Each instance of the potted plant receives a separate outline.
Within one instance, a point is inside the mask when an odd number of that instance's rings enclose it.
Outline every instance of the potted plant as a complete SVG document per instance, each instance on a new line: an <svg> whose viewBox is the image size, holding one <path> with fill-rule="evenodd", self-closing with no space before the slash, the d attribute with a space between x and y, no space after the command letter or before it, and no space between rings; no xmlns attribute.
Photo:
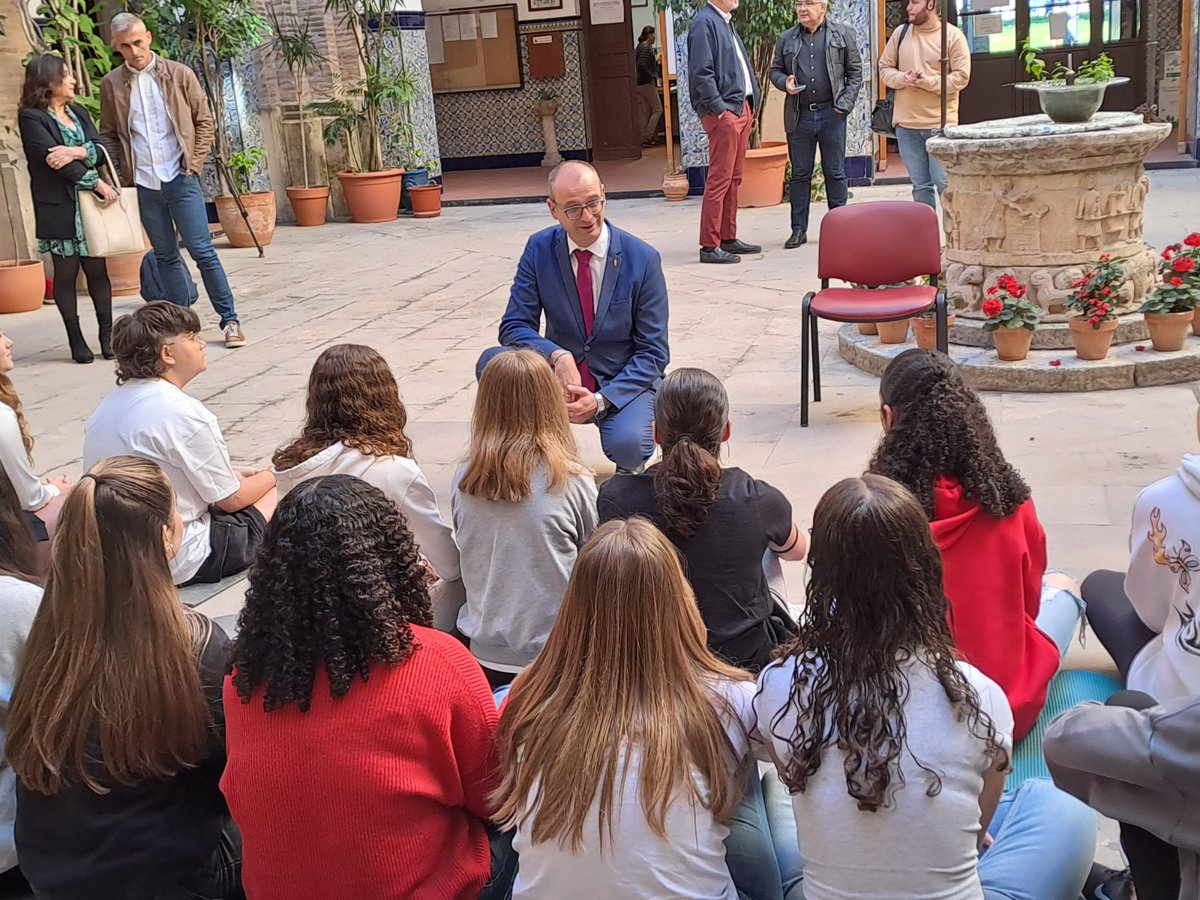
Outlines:
<svg viewBox="0 0 1200 900"><path fill-rule="evenodd" d="M982 327L992 335L998 358L1005 361L1018 361L1026 358L1041 314L1040 308L1027 298L1027 287L1010 274L1005 273L998 277L995 285L989 287L981 308L987 319Z"/></svg>
<svg viewBox="0 0 1200 900"><path fill-rule="evenodd" d="M555 94L551 89L543 88L538 91L538 97L532 101L533 108L535 112L539 117L552 116L556 114L558 107L558 101Z"/></svg>
<svg viewBox="0 0 1200 900"><path fill-rule="evenodd" d="M44 267L40 259L26 259L21 256L21 242L18 236L13 207L9 202L8 187L8 178L16 172L18 166L16 154L8 147L16 138L14 128L5 125L5 145L0 146L0 195L8 220L15 259L0 260L0 313L30 312L41 307L43 296L47 293Z"/></svg>
<svg viewBox="0 0 1200 900"><path fill-rule="evenodd" d="M910 324L910 319L903 319L898 321L880 322L875 323L880 343L887 344L900 344L906 342Z"/></svg>
<svg viewBox="0 0 1200 900"><path fill-rule="evenodd" d="M1154 349L1160 351L1176 351L1183 348L1188 327L1193 324L1197 306L1200 301L1200 232L1188 236L1183 243L1171 245L1165 249L1159 262L1159 271L1163 279L1155 288L1139 310L1144 314Z"/></svg>
<svg viewBox="0 0 1200 900"><path fill-rule="evenodd" d="M325 224L331 188L326 184L313 185L310 181L305 101L308 74L324 62L325 58L318 48L307 16L302 22L292 23L281 20L277 12L272 7L271 22L275 37L270 46L276 56L285 66L293 82L297 98L303 181L303 186L290 185L285 189L298 226L309 227Z"/></svg>
<svg viewBox="0 0 1200 900"><path fill-rule="evenodd" d="M220 193L214 200L219 220L225 235L234 248L245 248L255 246L254 236L258 238L258 246L267 246L272 241L276 223L276 197L272 191L250 192L249 181L252 172L266 159L266 151L260 147L251 147L231 154L228 160L228 167L238 197ZM246 217L242 216L241 209L245 209Z"/></svg>
<svg viewBox="0 0 1200 900"><path fill-rule="evenodd" d="M1066 306L1075 312L1068 319L1078 358L1086 360L1100 360L1106 357L1118 324L1114 306L1118 300L1118 292L1125 278L1123 260L1113 260L1110 254L1102 254L1097 262L1093 263L1074 284L1075 290L1067 296Z"/></svg>
<svg viewBox="0 0 1200 900"><path fill-rule="evenodd" d="M690 190L690 182L682 166L673 165L664 176L662 186L664 195L668 201L676 202L685 200Z"/></svg>
<svg viewBox="0 0 1200 900"><path fill-rule="evenodd" d="M404 168L385 165L382 138L382 119L415 99L418 91L411 73L395 64L385 51L390 36L398 46L400 38L395 20L394 4L386 0L325 0L325 11L338 16L339 24L352 35L362 69L358 80L338 83L335 99L312 104L314 109L329 119L323 130L326 144L345 143L349 168L337 174L354 222L375 223L395 220L399 212ZM374 29L368 39L367 28Z"/></svg>
<svg viewBox="0 0 1200 900"><path fill-rule="evenodd" d="M931 309L912 318L910 322L918 347L926 349L937 349L936 311ZM948 304L947 315L947 330L956 323L956 307L952 304ZM928 276L922 276L914 283L919 284L928 284Z"/></svg>
<svg viewBox="0 0 1200 900"><path fill-rule="evenodd" d="M1089 121L1102 105L1106 89L1110 86L1116 86L1129 82L1127 77L1116 77L1111 58L1103 52L1094 60L1086 60L1080 63L1078 71L1060 63L1047 75L1046 64L1031 47L1030 38L1025 38L1020 49L1020 56L1031 81L1013 84L1016 89L1037 91L1042 111L1055 123L1080 123Z"/></svg>

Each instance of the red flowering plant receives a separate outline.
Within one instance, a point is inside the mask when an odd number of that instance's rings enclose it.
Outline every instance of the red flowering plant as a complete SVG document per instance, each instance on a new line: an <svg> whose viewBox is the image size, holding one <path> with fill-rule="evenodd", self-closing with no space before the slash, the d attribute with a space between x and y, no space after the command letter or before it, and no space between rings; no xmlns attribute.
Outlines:
<svg viewBox="0 0 1200 900"><path fill-rule="evenodd" d="M1200 231L1187 235L1183 242L1171 245L1164 249L1158 264L1158 271L1162 279L1140 309L1144 313L1160 314L1190 312L1200 305Z"/></svg>
<svg viewBox="0 0 1200 900"><path fill-rule="evenodd" d="M981 309L987 318L983 326L986 331L994 331L1000 328L1024 328L1031 331L1036 329L1042 310L1028 298L1027 287L1010 274L1005 273L998 277L995 284L987 289Z"/></svg>
<svg viewBox="0 0 1200 900"><path fill-rule="evenodd" d="M1066 306L1074 311L1096 330L1105 321L1115 320L1117 316L1114 310L1119 301L1118 292L1125 279L1124 260L1113 260L1110 254L1104 253L1084 273L1072 286L1076 289L1067 297Z"/></svg>

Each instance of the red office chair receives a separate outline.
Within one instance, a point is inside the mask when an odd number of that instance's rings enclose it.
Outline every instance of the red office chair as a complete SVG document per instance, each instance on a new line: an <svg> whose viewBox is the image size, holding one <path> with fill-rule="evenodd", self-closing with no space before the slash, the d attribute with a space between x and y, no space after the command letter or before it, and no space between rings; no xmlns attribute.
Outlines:
<svg viewBox="0 0 1200 900"><path fill-rule="evenodd" d="M807 293L802 302L801 369L801 426L808 426L809 361L812 357L813 402L821 401L819 350L817 323L820 318L849 323L898 321L935 309L937 349L948 353L946 299L937 282L941 267L941 243L935 210L925 204L909 201L883 201L849 205L829 211L822 219L818 249L818 275L821 280L821 290ZM895 288L873 289L851 287L830 288L831 278L863 285L887 285L911 280L928 275L929 285L907 285Z"/></svg>

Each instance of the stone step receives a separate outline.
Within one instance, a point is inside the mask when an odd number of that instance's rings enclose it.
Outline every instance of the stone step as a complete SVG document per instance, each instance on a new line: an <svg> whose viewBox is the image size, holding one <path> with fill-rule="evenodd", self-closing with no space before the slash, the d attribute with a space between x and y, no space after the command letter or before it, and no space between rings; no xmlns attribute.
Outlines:
<svg viewBox="0 0 1200 900"><path fill-rule="evenodd" d="M987 319L966 317L960 313L948 335L950 343L970 347L993 349L991 334L982 327ZM1074 345L1069 324L1065 322L1043 323L1034 330L1032 348L1038 350L1063 350L1072 351ZM1120 316L1113 345L1149 342L1148 328L1141 313L1130 313Z"/></svg>

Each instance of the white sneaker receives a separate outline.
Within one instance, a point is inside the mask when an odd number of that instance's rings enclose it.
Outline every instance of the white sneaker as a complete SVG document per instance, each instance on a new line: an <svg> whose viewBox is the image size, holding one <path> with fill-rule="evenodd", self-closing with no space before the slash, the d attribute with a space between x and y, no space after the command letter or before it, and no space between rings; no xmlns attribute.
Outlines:
<svg viewBox="0 0 1200 900"><path fill-rule="evenodd" d="M227 323L223 328L224 340L226 348L238 348L243 347L246 343L246 337L239 323L235 320Z"/></svg>

